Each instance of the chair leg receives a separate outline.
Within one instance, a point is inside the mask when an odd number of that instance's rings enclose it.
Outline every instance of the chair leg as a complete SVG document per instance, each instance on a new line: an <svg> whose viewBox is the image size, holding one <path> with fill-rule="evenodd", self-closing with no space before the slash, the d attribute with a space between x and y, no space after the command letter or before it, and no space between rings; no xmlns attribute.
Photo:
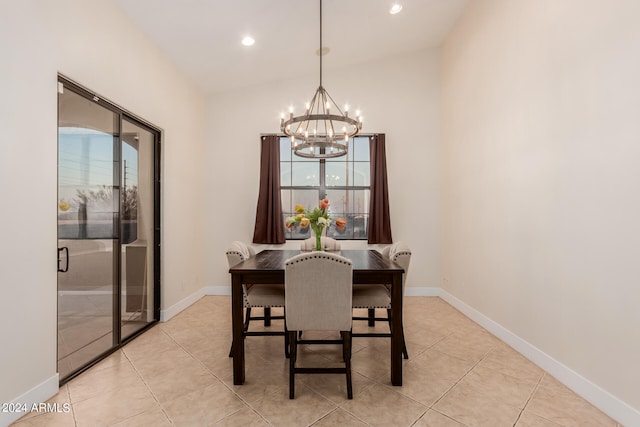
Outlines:
<svg viewBox="0 0 640 427"><path fill-rule="evenodd" d="M402 332L403 348L403 355L404 359L408 359L409 358L407 350L406 343L404 336L404 332Z"/></svg>
<svg viewBox="0 0 640 427"><path fill-rule="evenodd" d="M289 398L294 400L295 394L295 366L297 354L297 335L296 331L289 331L290 352L289 365Z"/></svg>
<svg viewBox="0 0 640 427"><path fill-rule="evenodd" d="M243 331L246 332L248 331L249 327L251 311L251 307L247 307L245 310L245 319L243 327Z"/></svg>
<svg viewBox="0 0 640 427"><path fill-rule="evenodd" d="M290 345L289 332L287 329L286 325L286 321L285 320L284 330L284 334L285 352L285 356L286 358L290 358Z"/></svg>
<svg viewBox="0 0 640 427"><path fill-rule="evenodd" d="M271 326L271 308L269 307L264 307L264 326L266 327Z"/></svg>
<svg viewBox="0 0 640 427"><path fill-rule="evenodd" d="M408 355L405 338L404 337L404 331L402 331L403 352L403 354L404 359L409 359ZM391 321L391 309L387 309L387 314L389 325L390 330L392 330Z"/></svg>
<svg viewBox="0 0 640 427"><path fill-rule="evenodd" d="M370 327L374 327L375 325L375 309L373 308L369 308L368 311L368 326Z"/></svg>
<svg viewBox="0 0 640 427"><path fill-rule="evenodd" d="M348 400L353 398L352 386L351 365L351 355L352 351L351 348L352 340L351 331L341 331L343 342L343 355L345 363L346 373L347 386L347 390Z"/></svg>

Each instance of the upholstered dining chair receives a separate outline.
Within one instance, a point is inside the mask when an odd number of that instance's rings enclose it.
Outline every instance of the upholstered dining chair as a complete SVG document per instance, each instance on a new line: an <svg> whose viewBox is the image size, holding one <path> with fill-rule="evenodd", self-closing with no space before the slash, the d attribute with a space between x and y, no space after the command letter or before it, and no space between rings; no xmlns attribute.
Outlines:
<svg viewBox="0 0 640 427"><path fill-rule="evenodd" d="M295 399L295 374L346 373L348 399L352 399L351 356L352 298L352 264L350 260L334 253L326 252L312 252L296 255L285 262L285 314L290 343L289 398ZM313 344L336 343L342 344L342 358L345 364L344 368L310 367L296 367L297 347L299 343ZM341 340L299 340L297 332L305 330L340 331Z"/></svg>
<svg viewBox="0 0 640 427"><path fill-rule="evenodd" d="M353 320L365 320L369 322L369 326L374 326L376 321L387 321L391 330L391 295L389 285L374 284L373 285L355 286L353 292L353 308L368 308L368 317L354 317ZM382 255L390 259L404 268L402 284L403 298L406 285L406 279L411 258L411 251L407 244L403 242L398 242L390 246L386 247L382 250ZM353 333L352 337L390 337L391 333ZM387 317L376 317L375 308L387 309ZM403 344L403 355L405 359L409 359L403 330L402 336Z"/></svg>
<svg viewBox="0 0 640 427"><path fill-rule="evenodd" d="M341 247L340 243L336 239L330 238L332 237L321 236L321 244L324 251L340 251ZM300 249L302 251L313 251L316 247L316 241L315 237L311 237L301 242Z"/></svg>
<svg viewBox="0 0 640 427"><path fill-rule="evenodd" d="M245 318L243 328L243 336L284 336L285 342L285 354L288 358L289 352L288 337L286 333L286 323L282 331L249 331L249 325L252 320L263 320L265 327L271 326L271 319L284 319L284 316L271 316L271 307L285 307L284 287L281 285L268 285L264 284L256 285L249 285L243 284L243 295L245 314ZM240 241L233 241L226 253L229 267L230 268L252 257L256 254L253 248ZM251 316L253 308L263 308L263 316ZM233 352L234 344L233 342L228 356L232 358Z"/></svg>

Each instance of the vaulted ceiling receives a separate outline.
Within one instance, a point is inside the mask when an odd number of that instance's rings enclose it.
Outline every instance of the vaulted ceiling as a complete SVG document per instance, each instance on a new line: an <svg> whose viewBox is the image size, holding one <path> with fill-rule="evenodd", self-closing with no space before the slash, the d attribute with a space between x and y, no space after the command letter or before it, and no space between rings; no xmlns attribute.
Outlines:
<svg viewBox="0 0 640 427"><path fill-rule="evenodd" d="M202 89L210 93L309 74L318 73L319 65L319 0L113 0L138 27ZM388 13L394 0L323 0L323 44L331 50L323 58L323 69L330 69L438 46L462 12L469 0L398 0L403 6L402 12L394 15ZM241 41L247 34L255 39L255 44L249 47L243 46Z"/></svg>

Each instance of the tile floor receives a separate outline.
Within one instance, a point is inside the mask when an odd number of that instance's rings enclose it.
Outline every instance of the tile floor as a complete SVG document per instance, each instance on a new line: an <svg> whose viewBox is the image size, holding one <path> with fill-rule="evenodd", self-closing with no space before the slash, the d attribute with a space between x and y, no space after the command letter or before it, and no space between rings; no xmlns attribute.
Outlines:
<svg viewBox="0 0 640 427"><path fill-rule="evenodd" d="M247 337L246 342L246 384L233 386L231 359L227 358L230 344L230 296L206 296L168 322L158 325L88 371L64 385L50 402L70 404L71 412L30 414L15 422L16 427L39 426L55 427L60 426L254 426L264 425L287 426L533 426L619 426L614 421L439 298L431 297L410 297L405 299L405 330L410 359L403 362L404 383L402 387L391 387L389 377L389 340L382 338L355 338L353 358L354 399L347 401L344 375L297 375L296 400L288 400L288 363L284 357L282 337ZM299 361L303 364L329 366L339 360L339 346L316 345L299 348ZM368 329L365 322L356 322L354 330ZM386 330L387 326L381 322L375 329Z"/></svg>

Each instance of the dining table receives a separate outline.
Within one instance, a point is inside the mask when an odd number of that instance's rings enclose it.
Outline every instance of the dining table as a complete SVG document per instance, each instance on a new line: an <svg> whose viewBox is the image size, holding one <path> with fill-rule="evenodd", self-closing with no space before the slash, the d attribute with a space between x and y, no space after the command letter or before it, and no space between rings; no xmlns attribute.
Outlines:
<svg viewBox="0 0 640 427"><path fill-rule="evenodd" d="M300 254L301 250L277 250L267 249L228 269L231 276L232 331L234 344L232 353L233 361L233 380L235 385L242 385L245 380L245 355L243 321L243 284L280 284L284 285L286 261L296 255ZM390 379L393 386L402 386L403 316L403 268L376 250L341 250L336 253L351 260L353 273L353 287L368 284L385 284L390 286L391 300L391 330Z"/></svg>

